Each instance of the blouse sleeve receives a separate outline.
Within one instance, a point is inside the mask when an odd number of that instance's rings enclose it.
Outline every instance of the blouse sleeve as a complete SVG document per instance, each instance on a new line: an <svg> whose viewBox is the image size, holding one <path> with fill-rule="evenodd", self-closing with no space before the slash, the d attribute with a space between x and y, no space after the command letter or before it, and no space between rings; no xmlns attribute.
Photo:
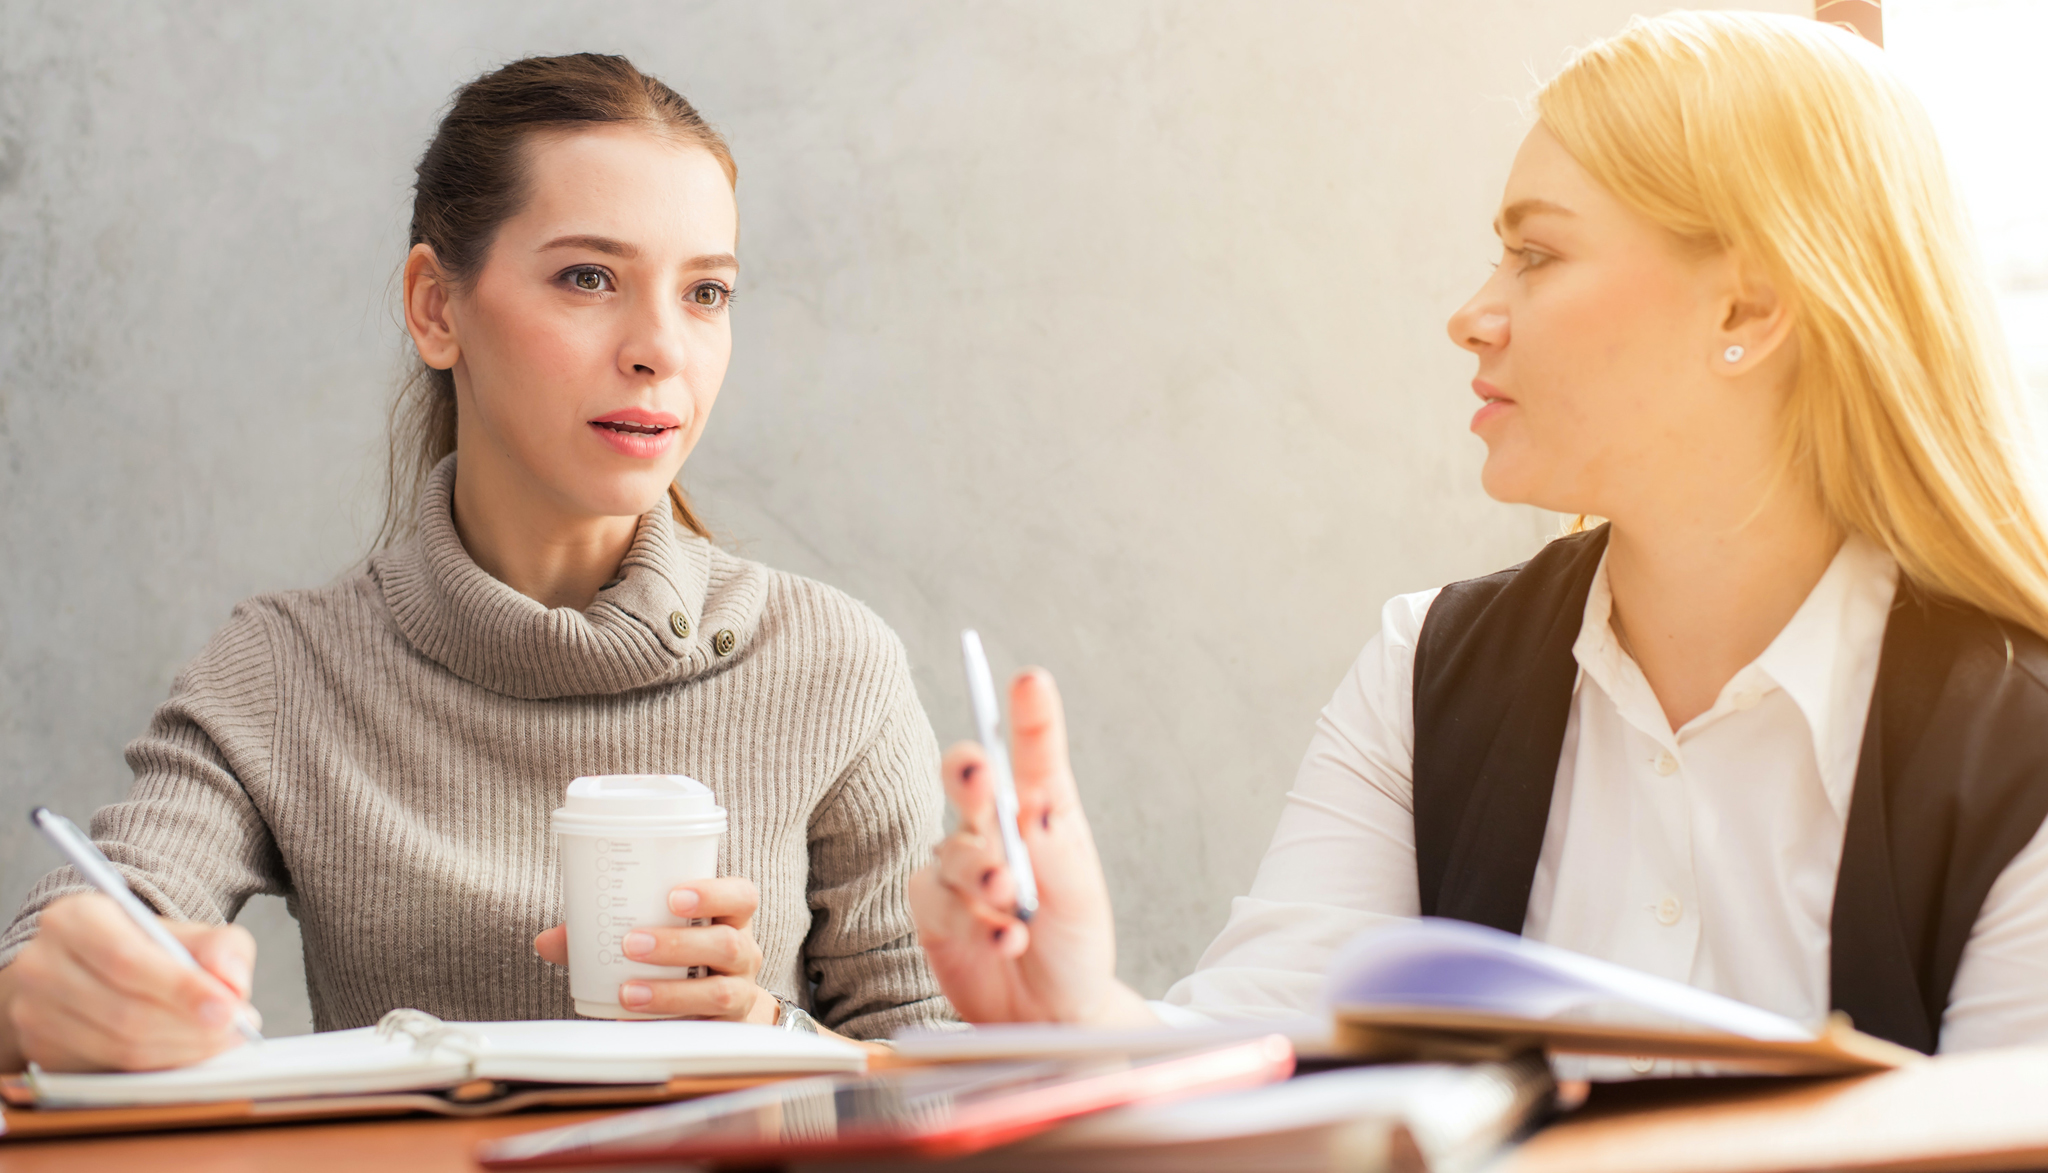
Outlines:
<svg viewBox="0 0 2048 1173"><path fill-rule="evenodd" d="M158 707L145 733L126 748L126 759L135 777L126 799L101 809L91 818L90 835L142 900L168 919L220 924L231 921L252 894L285 895L288 879L267 825L241 781L268 764L257 756L232 761L221 745L271 746L276 711L273 660L262 616L245 604L173 683L170 696ZM0 966L8 964L35 933L40 911L55 899L89 889L68 866L48 874L32 890L0 942Z"/></svg>
<svg viewBox="0 0 2048 1173"><path fill-rule="evenodd" d="M2048 823L2044 823L2020 853L2007 865L1986 896L1960 960L1941 1027L1938 1052L1948 1053L1994 1047L2048 1042L2048 999L2041 995L2048 986Z"/></svg>
<svg viewBox="0 0 2048 1173"><path fill-rule="evenodd" d="M1413 737L1412 674L1416 639L1435 590L1396 597L1384 607L1382 629L1366 646L1323 711L1249 895L1234 900L1230 917L1191 975L1169 989L1161 1015L1171 1021L1235 1018L1284 1018L1319 1012L1324 970L1335 950L1360 929L1386 920L1419 916L1414 838L1411 770Z"/></svg>
<svg viewBox="0 0 2048 1173"><path fill-rule="evenodd" d="M880 729L814 816L810 830L810 904L813 920L803 954L819 1021L854 1038L886 1038L907 1027L952 1021L954 1016L928 966L916 936L907 896L909 876L927 859L941 835L944 802L939 781L939 754L934 733L918 700L898 644L897 667Z"/></svg>

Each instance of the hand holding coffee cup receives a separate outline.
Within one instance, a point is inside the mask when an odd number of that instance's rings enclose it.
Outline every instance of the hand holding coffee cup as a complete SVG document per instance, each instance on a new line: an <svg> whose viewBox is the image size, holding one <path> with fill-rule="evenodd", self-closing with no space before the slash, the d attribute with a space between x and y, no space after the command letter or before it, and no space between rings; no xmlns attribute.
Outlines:
<svg viewBox="0 0 2048 1173"><path fill-rule="evenodd" d="M636 978L618 984L618 1004L638 1016L724 1019L768 1024L776 1021L777 1003L756 983L763 955L750 930L759 895L752 881L739 877L724 877L678 885L668 893L668 906L675 917L710 922L680 927L653 926L628 930L621 941L625 957L633 961L666 968L702 970L705 976L674 978ZM539 934L534 942L537 953L547 962L570 966L568 925L558 925Z"/></svg>
<svg viewBox="0 0 2048 1173"><path fill-rule="evenodd" d="M756 982L763 957L750 929L759 894L749 879L716 876L717 848L725 828L725 813L702 784L683 776L627 775L576 779L553 820L560 854L566 922L536 936L535 949L544 960L569 967L577 1013L596 1018L711 1018L768 1023L776 1019L777 1003Z"/></svg>

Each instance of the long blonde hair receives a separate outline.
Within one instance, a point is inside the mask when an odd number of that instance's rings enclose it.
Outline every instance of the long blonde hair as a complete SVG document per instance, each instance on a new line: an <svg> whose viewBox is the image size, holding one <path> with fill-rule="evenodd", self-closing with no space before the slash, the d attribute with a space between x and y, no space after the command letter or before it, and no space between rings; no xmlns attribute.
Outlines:
<svg viewBox="0 0 2048 1173"><path fill-rule="evenodd" d="M2048 541L2032 486L2028 419L1974 249L1927 114L1873 45L1814 20L1754 13L1681 12L1633 20L1620 34L1583 50L1536 96L1538 118L1600 183L1644 216L1701 248L1732 250L1761 269L1793 306L1800 360L1782 431L1784 470L1810 486L1836 523L1884 544L1911 583L2048 636Z"/></svg>

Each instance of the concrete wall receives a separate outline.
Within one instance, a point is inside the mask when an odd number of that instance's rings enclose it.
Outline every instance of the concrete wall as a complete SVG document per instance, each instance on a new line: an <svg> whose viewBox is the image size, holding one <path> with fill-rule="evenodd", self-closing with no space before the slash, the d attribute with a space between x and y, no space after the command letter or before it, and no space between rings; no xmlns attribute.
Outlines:
<svg viewBox="0 0 2048 1173"><path fill-rule="evenodd" d="M1443 319L1482 279L1494 249L1487 224L1523 121L1517 102L1577 44L1616 30L1646 0L920 3L190 3L12 0L0 12L0 906L11 908L51 860L17 812L43 802L82 817L126 788L120 749L238 597L332 580L358 559L375 527L383 413L400 354L390 281L403 250L409 168L453 86L491 65L529 52L623 51L691 96L730 135L742 169L743 273L734 365L718 414L684 478L705 513L742 553L837 584L870 603L904 636L941 738L966 734L953 637L978 624L1002 670L1030 659L1058 673L1075 719L1074 752L1120 911L1125 976L1154 994L1191 965L1251 876L1317 710L1370 633L1384 598L1520 560L1555 522L1486 500L1475 481L1482 449L1465 431L1471 363L1444 338ZM259 1001L276 1029L306 1029L295 933L275 900L244 913L265 944Z"/></svg>

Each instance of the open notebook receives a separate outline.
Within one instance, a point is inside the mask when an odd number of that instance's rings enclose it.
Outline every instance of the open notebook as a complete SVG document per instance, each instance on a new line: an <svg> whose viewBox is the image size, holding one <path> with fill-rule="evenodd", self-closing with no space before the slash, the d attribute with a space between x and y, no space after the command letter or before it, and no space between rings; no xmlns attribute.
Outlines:
<svg viewBox="0 0 2048 1173"><path fill-rule="evenodd" d="M100 1107L242 1099L268 1099L450 1089L477 1080L571 1084L650 1084L676 1077L859 1072L865 1069L865 1051L837 1039L735 1023L690 1021L608 1022L570 1020L448 1024L416 1010L388 1013L378 1026L279 1039L246 1045L185 1068L145 1073L69 1074L31 1070L25 1081L40 1107Z"/></svg>
<svg viewBox="0 0 2048 1173"><path fill-rule="evenodd" d="M85 1125L108 1129L229 1123L249 1119L428 1111L444 1114L486 1114L539 1103L632 1102L722 1090L777 1076L865 1071L866 1051L842 1040L744 1024L690 1021L600 1022L587 1021L445 1022L415 1010L390 1012L377 1026L248 1044L186 1068L144 1073L76 1074L34 1070L10 1083L4 1131L17 1135L66 1133Z"/></svg>
<svg viewBox="0 0 2048 1173"><path fill-rule="evenodd" d="M1791 1074L1829 1074L1902 1067L1925 1058L1910 1049L1859 1032L1839 1013L1816 1028L1686 985L1470 923L1426 918L1370 928L1347 943L1328 969L1326 990L1340 1050L1397 1058L1481 1058L1539 1046L1555 1052L1699 1061L1724 1071Z"/></svg>

